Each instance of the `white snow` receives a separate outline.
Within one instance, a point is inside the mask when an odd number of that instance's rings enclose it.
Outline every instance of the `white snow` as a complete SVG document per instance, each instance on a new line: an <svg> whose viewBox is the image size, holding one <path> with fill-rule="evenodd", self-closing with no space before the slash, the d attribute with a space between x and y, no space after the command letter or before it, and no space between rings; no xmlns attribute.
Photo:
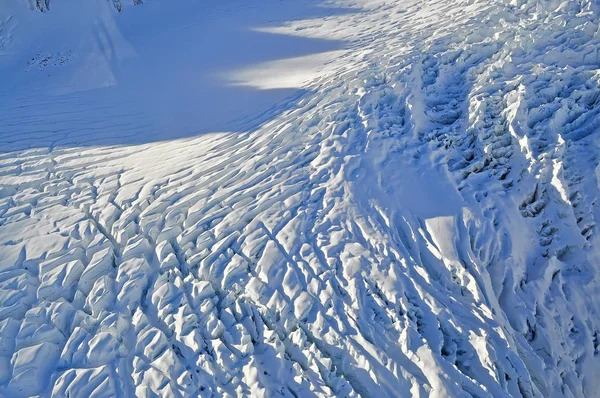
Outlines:
<svg viewBox="0 0 600 398"><path fill-rule="evenodd" d="M600 124L600 4L595 0L566 1L419 0L355 0L165 1L88 0L37 1L5 0L0 8L0 397L368 396L497 397L595 397L600 388L599 245L596 223L600 193L598 131Z"/></svg>

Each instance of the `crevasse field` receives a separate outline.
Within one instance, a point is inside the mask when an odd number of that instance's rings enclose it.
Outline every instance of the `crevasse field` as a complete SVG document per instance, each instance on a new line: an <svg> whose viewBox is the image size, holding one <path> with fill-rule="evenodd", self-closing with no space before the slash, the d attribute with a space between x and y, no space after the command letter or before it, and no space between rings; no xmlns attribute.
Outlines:
<svg viewBox="0 0 600 398"><path fill-rule="evenodd" d="M124 0L0 0L0 396L5 397L353 397L600 397L600 235L596 225L600 215L600 0L592 0Z"/></svg>

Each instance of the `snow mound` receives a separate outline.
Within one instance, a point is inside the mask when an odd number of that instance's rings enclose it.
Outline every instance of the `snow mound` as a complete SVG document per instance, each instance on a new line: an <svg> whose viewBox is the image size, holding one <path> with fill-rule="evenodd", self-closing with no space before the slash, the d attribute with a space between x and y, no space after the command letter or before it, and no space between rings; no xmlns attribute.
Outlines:
<svg viewBox="0 0 600 398"><path fill-rule="evenodd" d="M600 388L599 245L598 234L600 91L600 3L595 1L369 0L316 3L266 0L250 7L234 0L230 5L181 1L180 8L159 0L117 14L108 2L97 0L82 8L95 24L64 25L69 35L49 34L43 48L30 48L27 28L39 33L83 10L51 5L47 14L23 13L11 5L0 19L0 82L10 88L0 101L0 395L66 397L315 396L594 397ZM247 26L244 34L306 47L301 55L280 44L278 58L262 47L245 54L254 64L224 68L213 76L229 76L228 83L208 87L209 98L197 103L201 75L221 68L194 58L201 32L218 32L215 48L244 39L224 28L225 20L240 22L251 16L265 26ZM191 112L181 119L169 102L183 96ZM201 113L212 101L227 110L227 116ZM161 21L156 35L138 33L147 21ZM242 55L216 51L223 63ZM182 60L197 60L197 69L180 66Z"/></svg>

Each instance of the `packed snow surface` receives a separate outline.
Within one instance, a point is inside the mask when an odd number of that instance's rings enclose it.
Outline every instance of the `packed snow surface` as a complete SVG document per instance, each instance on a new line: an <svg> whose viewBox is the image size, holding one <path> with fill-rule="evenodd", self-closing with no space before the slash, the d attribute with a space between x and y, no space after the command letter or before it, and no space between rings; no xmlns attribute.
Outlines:
<svg viewBox="0 0 600 398"><path fill-rule="evenodd" d="M411 396L430 397L598 397L600 393L600 245L598 229L600 189L600 3L596 0L335 0L146 0L1 0L0 11L0 397L24 397Z"/></svg>

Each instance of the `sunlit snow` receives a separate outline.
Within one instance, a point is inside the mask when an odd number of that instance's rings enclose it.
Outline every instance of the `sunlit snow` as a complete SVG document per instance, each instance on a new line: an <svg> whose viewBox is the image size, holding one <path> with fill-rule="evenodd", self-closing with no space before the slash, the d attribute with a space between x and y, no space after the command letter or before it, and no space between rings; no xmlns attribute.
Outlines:
<svg viewBox="0 0 600 398"><path fill-rule="evenodd" d="M222 396L315 397L597 397L600 386L599 202L600 56L600 3L596 0L244 0L1 0L0 11L0 397L218 397Z"/></svg>

